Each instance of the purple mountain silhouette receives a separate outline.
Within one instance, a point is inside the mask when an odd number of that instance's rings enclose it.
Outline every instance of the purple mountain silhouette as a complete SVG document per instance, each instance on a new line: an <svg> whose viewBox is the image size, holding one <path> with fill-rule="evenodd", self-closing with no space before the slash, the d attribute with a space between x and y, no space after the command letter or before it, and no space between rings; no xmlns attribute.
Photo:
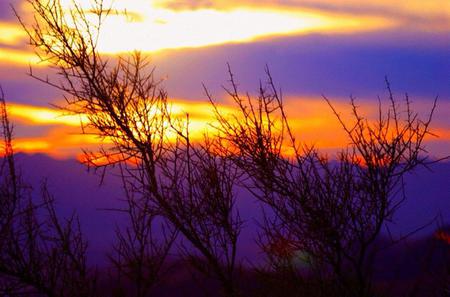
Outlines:
<svg viewBox="0 0 450 297"><path fill-rule="evenodd" d="M105 252L111 251L111 243L114 237L115 226L127 223L123 215L117 212L105 210L120 207L123 194L120 181L116 176L108 175L101 186L99 174L87 171L86 167L74 159L62 160L57 160L43 154L28 155L24 154L18 154L16 159L25 181L33 187L35 195L38 195L41 181L46 180L52 193L55 197L57 209L62 216L68 216L74 212L78 214L84 231L89 241L90 255L95 262L102 263L106 260ZM390 231L397 236L404 235L430 221L439 214L444 224L450 224L450 162L443 162L432 166L430 170L421 167L413 174L406 176L406 188L407 200L400 209L390 225ZM246 222L242 233L240 254L254 262L259 256L254 239L257 231L256 222L259 218L260 208L259 204L250 197L244 194L239 198L238 205L241 215ZM429 236L436 228L436 224L432 224L413 235L417 238Z"/></svg>

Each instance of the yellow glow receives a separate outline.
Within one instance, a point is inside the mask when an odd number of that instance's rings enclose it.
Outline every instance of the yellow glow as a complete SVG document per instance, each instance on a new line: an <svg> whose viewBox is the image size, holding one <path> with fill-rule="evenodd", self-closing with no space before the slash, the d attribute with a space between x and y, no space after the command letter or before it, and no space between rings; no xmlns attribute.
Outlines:
<svg viewBox="0 0 450 297"><path fill-rule="evenodd" d="M115 9L104 22L98 50L104 53L113 54L134 50L152 52L161 50L208 46L229 43L249 42L257 39L283 35L295 35L311 33L354 33L375 30L381 30L404 24L410 25L407 20L417 16L431 20L420 25L429 24L431 30L450 30L450 23L444 19L450 12L450 7L445 0L431 0L426 2L418 0L401 0L393 2L386 0L369 0L363 3L356 0L345 0L337 2L330 0L317 0L318 9L305 9L302 2L293 0L291 6L284 6L273 0L220 0L208 2L208 5L202 5L203 2L196 2L195 9L189 7L190 1L160 0L105 0L104 8L112 7ZM30 63L45 66L33 54L23 51L0 48L0 61L4 62L24 64ZM9 45L22 45L25 34L19 25L2 22L0 26L0 42ZM92 4L91 0L60 0L67 13L74 2L88 12ZM341 7L340 12L331 13L320 9L321 5L325 7ZM22 1L23 10L30 14L24 19L31 21L32 9ZM399 17L379 12L385 10L399 13ZM360 9L362 13L355 13L355 9ZM181 4L182 9L173 9ZM95 17L91 20L95 23Z"/></svg>
<svg viewBox="0 0 450 297"><path fill-rule="evenodd" d="M18 42L19 41L26 37L26 34L21 26L9 23L4 22L0 22L0 43L11 45L17 44Z"/></svg>
<svg viewBox="0 0 450 297"><path fill-rule="evenodd" d="M59 124L76 127L79 127L81 122L86 123L88 120L87 116L83 115L70 115L63 111L53 108L11 103L8 103L8 112L11 117L33 123L46 125ZM202 122L206 124L211 118L213 110L210 104L206 102L190 102L183 100L175 100L170 103L170 111L173 116L184 116L187 112L192 123ZM230 113L232 109L224 106L220 108L224 112Z"/></svg>
<svg viewBox="0 0 450 297"><path fill-rule="evenodd" d="M328 16L297 11L258 10L242 9L224 12L215 10L206 9L191 11L174 11L162 9L148 11L142 22L128 22L124 16L111 16L105 21L99 44L99 50L105 53L115 53L135 50L152 51L190 47L198 47L221 44L231 42L245 42L266 36L296 34L322 31L331 32L362 31L389 25L380 19L351 17L345 18L333 18Z"/></svg>
<svg viewBox="0 0 450 297"><path fill-rule="evenodd" d="M8 113L13 117L29 121L33 123L44 124L61 124L71 126L80 126L81 122L86 122L87 120L85 116L71 115L66 114L60 110L34 106L17 104L8 104Z"/></svg>
<svg viewBox="0 0 450 297"><path fill-rule="evenodd" d="M16 151L29 152L47 152L50 147L50 145L47 141L40 139L20 139L20 138L14 140L14 148Z"/></svg>
<svg viewBox="0 0 450 297"><path fill-rule="evenodd" d="M98 46L100 52L112 54L136 50L147 52L152 52L165 49L174 49L192 47L199 47L238 42L248 42L256 39L270 36L283 35L303 34L313 32L325 32L330 33L341 32L356 32L377 29L381 29L394 25L393 21L380 17L322 13L297 8L293 9L246 7L238 7L227 10L210 9L182 10L173 10L162 7L149 0L136 0L132 1L115 1L112 6L116 10L104 20ZM76 1L79 6L87 11L91 8L88 0ZM62 0L65 9L70 10L72 0ZM97 19L88 13L94 24ZM122 13L126 10L126 14Z"/></svg>
<svg viewBox="0 0 450 297"><path fill-rule="evenodd" d="M42 62L41 62L39 58L33 53L22 50L17 50L5 48L0 47L0 60L2 63L19 64L27 64L25 65L31 64L34 66L46 66L47 64L48 63Z"/></svg>
<svg viewBox="0 0 450 297"><path fill-rule="evenodd" d="M80 116L69 116L56 109L16 104L8 104L8 109L12 122L20 121L22 125L52 125L45 129L49 131L40 137L30 138L17 138L15 142L16 151L33 152L43 152L59 158L64 157L73 157L79 155L82 148L91 148L94 152L99 145L111 143L109 139L103 139L94 135L82 135L79 127L80 123ZM292 129L297 139L305 143L330 152L348 145L348 139L326 103L320 98L287 98L284 103ZM216 124L214 119L211 105L207 102L196 102L176 99L171 102L172 115L181 119L185 118L185 113L189 114L189 123L190 136L193 141L201 140L204 133L214 135L214 131L211 126ZM432 129L440 138L427 138L427 140L450 142L450 126L439 126ZM377 103L361 101L361 111L370 118L376 117ZM336 101L335 106L345 119L349 119L349 105L343 101ZM219 108L222 113L229 114L237 114L234 108L229 105L220 105ZM446 118L446 112L450 109L450 105L443 103L440 109L443 113L436 115ZM429 110L429 104L419 102L416 106L420 110ZM177 136L172 132L165 136L171 141ZM293 152L287 150L284 152L288 155ZM83 116L83 121L88 120Z"/></svg>
<svg viewBox="0 0 450 297"><path fill-rule="evenodd" d="M316 0L312 1L296 0L285 1L271 0L216 0L212 1L168 0L153 0L159 7L180 10L198 9L206 6L210 8L221 10L227 10L245 7L260 8L277 8L282 7L294 9L307 8L316 8L325 11L346 11L351 14L382 16L386 18L396 19L400 23L409 27L414 27L433 31L446 30L450 30L450 23L447 18L450 14L450 5L448 0L398 0L394 1L390 0Z"/></svg>

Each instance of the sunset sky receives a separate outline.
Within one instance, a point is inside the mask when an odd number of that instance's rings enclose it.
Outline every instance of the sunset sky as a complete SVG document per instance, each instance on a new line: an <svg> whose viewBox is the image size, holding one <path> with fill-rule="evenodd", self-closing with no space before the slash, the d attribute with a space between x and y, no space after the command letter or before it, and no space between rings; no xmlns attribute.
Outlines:
<svg viewBox="0 0 450 297"><path fill-rule="evenodd" d="M202 86L203 82L226 109L229 102L222 87L227 81L227 62L231 65L242 91L256 92L260 78L264 80L264 66L268 65L277 84L282 90L293 127L301 139L326 149L332 149L345 145L345 140L336 120L323 100L322 94L332 100L343 114L348 113L348 97L352 95L359 99L358 103L369 115L375 112L377 97L386 98L385 76L387 76L397 97L402 98L408 93L417 111L426 113L438 96L438 107L432 129L440 138L429 139L428 146L433 155L440 156L450 153L450 2L446 0L401 0L395 1L315 0L114 0L114 7L118 12L109 16L102 29L99 48L103 54L124 55L133 50L140 50L147 54L156 68L156 76L163 79L175 112L189 112L195 131L203 131L213 119ZM11 118L15 124L16 150L27 152L41 152L62 158L79 156L82 147L96 146L98 139L80 135L80 118L64 115L52 105L62 103L64 94L27 76L29 66L42 75L52 72L45 63L40 63L27 44L27 37L10 8L12 4L25 21L32 19L32 12L24 0L0 0L0 82L5 92ZM89 9L89 0L75 0L84 8ZM69 4L70 0L62 0L63 4Z"/></svg>

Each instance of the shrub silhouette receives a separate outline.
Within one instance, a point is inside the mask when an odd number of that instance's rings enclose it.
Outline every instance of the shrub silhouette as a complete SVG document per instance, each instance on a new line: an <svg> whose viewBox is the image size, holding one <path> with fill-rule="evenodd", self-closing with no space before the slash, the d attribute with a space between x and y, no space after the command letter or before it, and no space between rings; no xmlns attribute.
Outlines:
<svg viewBox="0 0 450 297"><path fill-rule="evenodd" d="M3 151L2 163L0 169L0 293L4 296L17 296L42 294L46 296L96 296L95 289L95 272L88 268L86 261L86 253L87 245L82 233L76 216L69 217L63 221L57 216L54 205L54 199L48 190L46 184L42 184L41 193L42 201L38 202L31 197L31 189L23 180L16 165L13 147L13 130L8 118L3 92L0 87L0 114Z"/></svg>
<svg viewBox="0 0 450 297"><path fill-rule="evenodd" d="M347 134L349 146L338 153L334 162L317 150L297 141L289 125L280 92L276 88L270 73L266 68L267 84L260 86L258 96L254 98L241 96L231 70L229 70L231 87L226 90L233 100L238 112L228 117L215 108L221 148L245 174L246 187L262 202L267 206L271 214L265 217L262 233L259 238L260 245L267 255L268 269L282 274L289 273L300 282L302 275L295 266L294 260L306 262L325 288L330 283L332 292L340 296L373 296L373 264L378 248L375 244L382 230L405 199L403 177L418 166L430 164L423 143L425 137L430 134L429 127L436 105L436 100L427 119L423 120L411 108L408 96L403 103L394 99L388 81L389 105L385 111L380 100L377 120L369 120L360 113L355 100L351 97L352 122L348 123L337 111L329 99L325 99ZM211 103L216 106L212 95L206 91ZM293 153L291 157L282 152L288 150ZM325 290L324 295L329 295L331 291ZM301 259L299 252L307 256Z"/></svg>

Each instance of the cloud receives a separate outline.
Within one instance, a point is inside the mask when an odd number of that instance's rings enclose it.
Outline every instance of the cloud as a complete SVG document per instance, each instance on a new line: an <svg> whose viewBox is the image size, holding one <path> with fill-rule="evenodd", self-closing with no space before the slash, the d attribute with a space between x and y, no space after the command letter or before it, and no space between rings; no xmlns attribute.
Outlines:
<svg viewBox="0 0 450 297"><path fill-rule="evenodd" d="M448 86L448 71L450 64L448 57L448 34L390 30L392 31L354 34L340 34L336 35L316 34L301 36L274 37L243 44L231 44L194 49L169 50L150 55L151 63L156 66L156 77L166 77L164 84L172 97L198 100L205 97L202 88L204 82L215 94L222 95L221 85L227 82L226 63L230 63L244 90L253 90L257 87L260 77L264 79L263 72L264 65L268 64L278 84L287 95L317 97L323 94L333 98L347 98L351 93L357 97L374 98L385 90L384 77L391 79L395 92L401 96L406 92L415 97L432 99L438 95L442 101L450 100L450 90ZM35 57L32 53L0 49L0 53L4 58L0 60L0 81L13 101L43 105L56 100L60 95L56 90L24 75L28 70L28 59ZM54 72L45 67L34 70L44 77ZM14 64L16 53L20 53L20 64Z"/></svg>
<svg viewBox="0 0 450 297"><path fill-rule="evenodd" d="M438 94L442 100L450 100L447 75L450 64L448 57L447 35L392 31L382 33L342 35L333 36L321 35L313 35L301 37L292 37L274 38L248 44L227 45L202 49L173 51L154 56L153 62L157 67L157 74L168 77L165 84L170 94L177 97L198 99L204 97L202 90L202 82L215 94L219 95L223 93L221 86L228 81L226 65L229 61L243 90L256 90L260 79L264 79L264 65L268 64L277 83L286 95L294 96L317 97L323 94L333 98L347 98L351 94L360 97L376 99L377 95L381 94L385 91L384 77L387 76L391 81L395 92L400 96L407 92L413 97L433 99Z"/></svg>
<svg viewBox="0 0 450 297"><path fill-rule="evenodd" d="M25 49L14 49L6 47L0 47L0 61L1 65L10 64L15 65L19 64L20 65L32 65L35 67L44 67L49 65L45 61L41 61L41 59L32 52Z"/></svg>
<svg viewBox="0 0 450 297"><path fill-rule="evenodd" d="M228 11L209 9L176 11L165 9L148 9L141 12L142 21L129 21L121 15L112 15L103 23L102 32L99 39L99 50L105 53L116 53L135 50L150 52L167 49L202 47L228 43L251 42L260 38L269 36L292 35L301 35L314 32L327 34L360 32L385 29L396 25L382 17L351 15L333 15L319 12L294 9L282 9L276 8L262 9L256 8L240 8Z"/></svg>
<svg viewBox="0 0 450 297"><path fill-rule="evenodd" d="M36 106L10 103L8 109L12 122L17 123L19 127L15 144L16 151L34 153L39 152L44 153L60 158L77 156L81 153L81 149L91 149L95 151L100 145L108 145L109 140L100 138L94 135L82 135L79 126L81 120L88 121L82 117L64 114L61 110ZM295 137L304 143L332 152L347 145L348 141L344 132L329 108L322 98L310 98L288 97L285 101L285 107L292 129L297 136ZM190 134L193 141L200 141L204 132L216 133L212 126L216 125L211 106L208 102L200 101L196 102L178 99L172 99L171 103L173 116L184 118L185 113L189 113L190 127ZM443 155L443 151L435 143L439 143L443 147L450 145L450 124L446 121L450 116L450 102L445 102L440 105L436 115L437 120L432 127L432 131L438 135L438 139L430 138L426 141L434 141L435 145L431 153L437 155ZM368 100L358 100L359 109L369 118L376 119L378 103ZM350 107L347 103L337 100L332 103L345 119L349 119ZM423 100L414 103L413 108L423 116L430 110L430 104ZM218 107L226 114L238 114L232 105L222 104Z"/></svg>
<svg viewBox="0 0 450 297"><path fill-rule="evenodd" d="M392 2L384 1L367 1L362 4L358 1L348 0L337 2L329 0L310 1L290 0L273 0L257 1L253 0L237 1L153 1L147 0L115 1L105 0L107 6L109 2L116 9L103 23L98 48L103 53L115 54L137 50L152 52L169 49L194 48L233 43L249 43L265 38L280 36L296 36L308 34L323 34L330 35L343 34L358 34L362 32L384 31L393 28L406 27L410 30L450 31L446 9L441 0L433 0L421 5L415 0L407 4L403 1ZM22 48L25 43L25 34L18 24L3 22L0 32L0 44ZM29 63L29 58L23 53L14 52L10 54L4 53L0 58L16 62ZM31 17L30 8L21 2L18 6L22 8L25 21ZM76 0L88 13L92 7L89 0ZM63 0L64 7L70 9L70 0Z"/></svg>
<svg viewBox="0 0 450 297"><path fill-rule="evenodd" d="M67 114L66 112L53 108L49 108L37 106L20 104L10 103L8 105L8 112L12 117L36 124L54 125L57 124L79 127L81 123L87 121L86 117L83 116Z"/></svg>
<svg viewBox="0 0 450 297"><path fill-rule="evenodd" d="M19 42L23 43L26 39L26 34L20 25L12 23L6 22L1 22L0 20L0 44L9 45L15 45L19 43Z"/></svg>
<svg viewBox="0 0 450 297"><path fill-rule="evenodd" d="M113 3L114 12L103 21L97 49L101 52L107 54L114 54L138 50L145 52L153 52L167 49L194 48L231 43L247 43L272 36L301 35L313 33L319 33L330 34L364 32L389 28L396 24L381 16L342 15L326 13L319 11L306 11L302 9L289 9L281 7L239 7L226 11L218 9L179 10L158 7L155 3L144 0L135 0L130 2L119 1ZM25 53L18 51L23 49L26 42L26 35L17 21L15 23L3 22L0 31L0 61L6 61L12 63L29 63L30 57ZM34 22L30 8L22 3L23 10L20 14L25 24ZM85 10L88 16L92 9L90 2L85 0L75 1ZM73 7L68 0L63 0L63 4L68 13ZM15 47L17 51L12 52L11 47ZM31 63L36 63L36 57Z"/></svg>
<svg viewBox="0 0 450 297"><path fill-rule="evenodd" d="M342 13L353 15L375 15L397 20L411 26L446 30L450 30L450 6L446 0L431 0L427 1L417 0L399 0L395 1L387 0L368 0L364 1L354 0L238 0L217 0L213 1L209 0L156 0L157 5L176 10L184 10L213 9L230 10L242 7L256 7L302 9L313 9L317 11L327 12Z"/></svg>

